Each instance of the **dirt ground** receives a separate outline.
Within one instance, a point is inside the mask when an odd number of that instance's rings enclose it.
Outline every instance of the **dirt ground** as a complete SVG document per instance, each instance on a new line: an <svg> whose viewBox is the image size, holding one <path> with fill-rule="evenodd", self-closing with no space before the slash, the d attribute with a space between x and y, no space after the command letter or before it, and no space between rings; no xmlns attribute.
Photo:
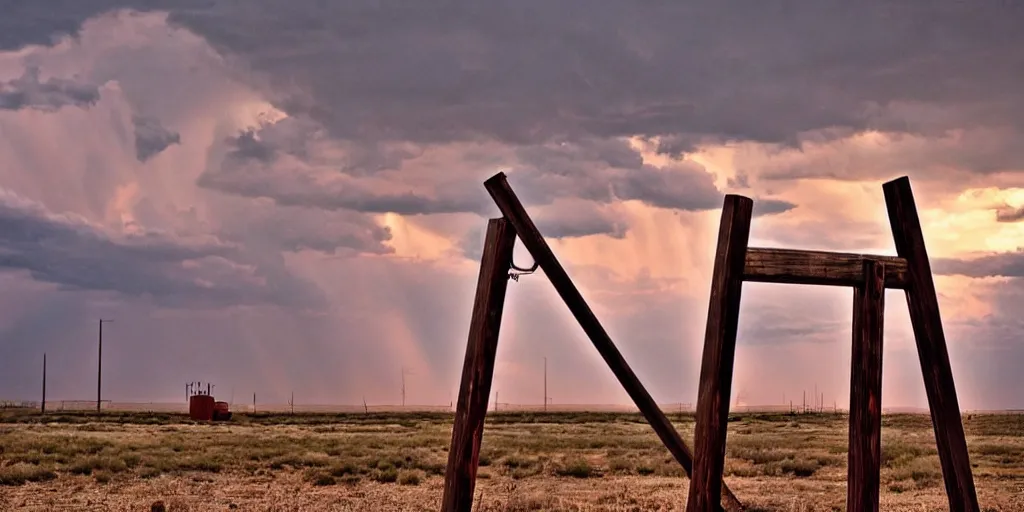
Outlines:
<svg viewBox="0 0 1024 512"><path fill-rule="evenodd" d="M126 421L78 419L46 423L20 418L0 425L0 511L142 511L161 500L169 511L414 511L439 509L451 416L435 415L404 417L393 415L370 418L344 417L241 418L229 425L196 425L177 417ZM486 427L475 511L597 511L684 510L688 482L641 418L621 414L497 415ZM726 482L750 511L845 511L845 418L841 416L747 417L731 423ZM948 511L928 417L886 417L883 435L882 511ZM1003 415L965 420L977 488L983 511L1024 511L1024 417ZM672 418L685 439L692 437L692 418Z"/></svg>

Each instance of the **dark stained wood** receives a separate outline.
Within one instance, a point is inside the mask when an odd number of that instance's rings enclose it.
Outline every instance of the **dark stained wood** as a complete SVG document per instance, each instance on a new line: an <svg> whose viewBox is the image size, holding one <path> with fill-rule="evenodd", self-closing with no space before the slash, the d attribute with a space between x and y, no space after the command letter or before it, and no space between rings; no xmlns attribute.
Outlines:
<svg viewBox="0 0 1024 512"><path fill-rule="evenodd" d="M683 440L631 369L552 251L508 183L504 173L500 172L485 181L485 187L503 214L514 226L522 242L552 284L615 376L650 424L661 440L687 473L691 474L693 466L693 455ZM722 504L706 510L716 510L739 511L744 509L724 484L720 482L725 499Z"/></svg>
<svg viewBox="0 0 1024 512"><path fill-rule="evenodd" d="M879 507L880 464L881 454L881 405L885 279L887 275L886 263L866 259L863 263L864 283L854 288L852 341L850 414L849 420L848 484L847 511L852 512L877 512Z"/></svg>
<svg viewBox="0 0 1024 512"><path fill-rule="evenodd" d="M906 281L906 260L898 257L770 248L748 248L743 279L750 282L859 287L864 281L864 261L869 260L885 263L885 287L890 288L904 288Z"/></svg>
<svg viewBox="0 0 1024 512"><path fill-rule="evenodd" d="M453 429L442 502L442 512L467 512L471 511L485 418L492 380L501 321L516 233L510 222L503 219L489 219L481 263Z"/></svg>
<svg viewBox="0 0 1024 512"><path fill-rule="evenodd" d="M908 269L905 292L931 414L950 510L956 511L977 512L979 508L959 407L936 294L923 234L909 179L905 176L883 184L889 220L898 255L907 261Z"/></svg>
<svg viewBox="0 0 1024 512"><path fill-rule="evenodd" d="M721 499L728 417L744 268L751 222L753 203L751 198L730 194L725 197L720 226L716 257L714 265L696 412L694 469L690 481L686 512L705 512Z"/></svg>

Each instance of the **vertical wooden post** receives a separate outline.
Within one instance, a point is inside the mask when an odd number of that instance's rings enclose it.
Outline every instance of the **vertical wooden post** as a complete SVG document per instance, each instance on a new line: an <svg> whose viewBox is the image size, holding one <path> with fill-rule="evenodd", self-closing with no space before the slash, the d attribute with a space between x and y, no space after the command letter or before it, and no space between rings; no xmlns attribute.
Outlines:
<svg viewBox="0 0 1024 512"><path fill-rule="evenodd" d="M979 512L979 508L952 371L943 330L939 308L928 256L918 213L909 180L906 176L883 184L889 220L898 255L908 262L908 279L905 292L931 414L945 486L951 511Z"/></svg>
<svg viewBox="0 0 1024 512"><path fill-rule="evenodd" d="M868 260L864 262L865 283L854 288L852 342L848 461L848 487L847 508L848 512L877 512L879 507L880 464L881 456L881 408L885 274L884 263Z"/></svg>
<svg viewBox="0 0 1024 512"><path fill-rule="evenodd" d="M728 418L744 268L752 215L753 201L746 197L728 194L724 200L711 288L697 406L695 432L695 455L686 512L709 512L721 499Z"/></svg>
<svg viewBox="0 0 1024 512"><path fill-rule="evenodd" d="M41 410L41 414L45 414L46 410L46 373L47 367L46 360L46 353L44 353L43 361L42 384L42 393Z"/></svg>
<svg viewBox="0 0 1024 512"><path fill-rule="evenodd" d="M508 183L505 174L500 172L485 181L485 186L492 198L503 214L515 228L520 239L549 280L603 359L663 443L689 476L693 468L693 455L686 444L627 363L554 254ZM721 484L725 511L743 511L742 505L725 485ZM740 262L740 273L744 269L742 256ZM722 510L717 501L713 510Z"/></svg>
<svg viewBox="0 0 1024 512"><path fill-rule="evenodd" d="M442 512L467 512L471 510L487 405L491 387L499 332L516 234L515 230L509 222L502 218L489 220L480 269L451 440L441 508Z"/></svg>

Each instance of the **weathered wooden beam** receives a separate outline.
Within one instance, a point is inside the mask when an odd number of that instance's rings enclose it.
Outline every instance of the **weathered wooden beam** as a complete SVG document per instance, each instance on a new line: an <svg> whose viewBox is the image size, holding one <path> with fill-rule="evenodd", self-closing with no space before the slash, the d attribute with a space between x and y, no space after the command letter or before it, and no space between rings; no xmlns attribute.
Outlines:
<svg viewBox="0 0 1024 512"><path fill-rule="evenodd" d="M772 248L748 248L746 258L743 279L750 282L859 287L864 281L864 261L870 260L885 263L885 287L890 288L903 288L906 283L907 263L905 259L898 257Z"/></svg>
<svg viewBox="0 0 1024 512"><path fill-rule="evenodd" d="M441 508L443 512L471 512L485 418L494 369L497 345L516 233L514 228L506 219L489 219L478 280L452 434Z"/></svg>
<svg viewBox="0 0 1024 512"><path fill-rule="evenodd" d="M866 259L863 263L866 280L854 289L853 312L849 432L847 508L848 512L877 512L879 508L879 496L881 449L881 407L885 278L886 274L885 263Z"/></svg>
<svg viewBox="0 0 1024 512"><path fill-rule="evenodd" d="M732 194L725 196L719 232L717 251L713 270L696 414L694 467L689 487L686 512L705 512L721 501L728 418L744 268L752 216L752 199Z"/></svg>
<svg viewBox="0 0 1024 512"><path fill-rule="evenodd" d="M898 255L907 261L907 281L905 292L926 390L946 490L951 511L978 512L979 508L952 371L943 330L938 302L923 234L909 179L905 176L883 184L889 220Z"/></svg>
<svg viewBox="0 0 1024 512"><path fill-rule="evenodd" d="M485 181L485 187L503 214L515 228L521 241L548 278L608 366L662 441L689 476L692 472L693 456L689 448L631 369L550 248L508 183L504 173L500 172ZM722 506L728 511L742 511L743 507L723 482L722 491L725 499L722 505L716 506L713 510L720 510Z"/></svg>

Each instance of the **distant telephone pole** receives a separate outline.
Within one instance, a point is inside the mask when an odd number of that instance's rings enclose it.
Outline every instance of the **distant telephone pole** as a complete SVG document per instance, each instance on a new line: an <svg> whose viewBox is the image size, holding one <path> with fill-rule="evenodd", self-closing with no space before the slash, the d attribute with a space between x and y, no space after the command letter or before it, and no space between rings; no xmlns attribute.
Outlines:
<svg viewBox="0 0 1024 512"><path fill-rule="evenodd" d="M544 400L543 409L546 413L547 409L548 398L547 393L547 359L548 358L544 357Z"/></svg>
<svg viewBox="0 0 1024 512"><path fill-rule="evenodd" d="M402 407L404 408L406 404L406 397L405 374L405 370L404 366L401 369L401 385Z"/></svg>
<svg viewBox="0 0 1024 512"><path fill-rule="evenodd" d="M102 371L102 350L103 328L103 323L112 323L112 320L99 319L98 367L97 394L97 400L96 409L98 414L101 409L101 393Z"/></svg>
<svg viewBox="0 0 1024 512"><path fill-rule="evenodd" d="M42 393L41 410L41 414L45 414L46 410L46 353L44 353L43 361L42 384Z"/></svg>

